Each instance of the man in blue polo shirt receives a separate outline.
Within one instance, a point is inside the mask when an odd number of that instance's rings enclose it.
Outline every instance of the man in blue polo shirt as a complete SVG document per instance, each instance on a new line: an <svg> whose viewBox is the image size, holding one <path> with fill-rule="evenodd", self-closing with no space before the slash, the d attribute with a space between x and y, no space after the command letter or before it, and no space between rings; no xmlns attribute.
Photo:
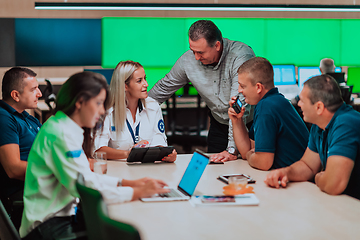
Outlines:
<svg viewBox="0 0 360 240"><path fill-rule="evenodd" d="M23 189L28 155L35 137L41 126L40 122L35 118L27 113L24 109L33 109L37 108L38 98L42 96L38 86L36 75L33 71L27 68L15 67L7 71L4 75L2 83L2 94L3 100L0 100L0 127L1 125L0 137L0 196L16 227L19 227L21 219L22 209L14 209L12 202L22 200Z"/></svg>
<svg viewBox="0 0 360 240"><path fill-rule="evenodd" d="M305 121L313 123L310 133L310 137L308 146L302 158L297 162L288 167L273 171L268 174L265 181L269 186L278 188L281 186L286 187L288 181L304 181L309 180L315 177L315 184L323 191L332 195L336 195L344 193L356 198L360 200L360 129L358 126L360 122L360 113L355 111L351 106L345 104L342 99L340 89L336 81L330 76L325 74L311 78L304 83L304 87L299 96L300 98L299 105L302 109Z"/></svg>
<svg viewBox="0 0 360 240"><path fill-rule="evenodd" d="M274 85L274 75L273 68L270 62L264 58L258 57L254 57L245 62L239 67L238 71L239 93L243 94L245 98L245 102L251 105L256 105L254 115L254 119L252 127L248 132L242 118L245 109L244 106L238 115L231 106L228 111L229 116L233 124L234 139L237 147L243 159L247 159L249 164L253 167L262 170L266 170L288 166L300 159L306 149L309 133L304 123L290 102L282 95ZM235 97L228 103L232 106L235 101Z"/></svg>

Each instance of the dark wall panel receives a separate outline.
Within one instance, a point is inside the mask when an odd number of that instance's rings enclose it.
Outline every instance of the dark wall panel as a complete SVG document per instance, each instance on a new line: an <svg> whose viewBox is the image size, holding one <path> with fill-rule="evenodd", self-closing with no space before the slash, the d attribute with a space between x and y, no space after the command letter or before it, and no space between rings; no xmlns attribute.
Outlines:
<svg viewBox="0 0 360 240"><path fill-rule="evenodd" d="M0 19L0 67L10 67L15 65L15 34L14 27L15 21L16 20L12 19L2 18L4 19Z"/></svg>
<svg viewBox="0 0 360 240"><path fill-rule="evenodd" d="M16 49L16 64L27 66L73 66L96 65L101 65L101 19L15 19Z"/></svg>

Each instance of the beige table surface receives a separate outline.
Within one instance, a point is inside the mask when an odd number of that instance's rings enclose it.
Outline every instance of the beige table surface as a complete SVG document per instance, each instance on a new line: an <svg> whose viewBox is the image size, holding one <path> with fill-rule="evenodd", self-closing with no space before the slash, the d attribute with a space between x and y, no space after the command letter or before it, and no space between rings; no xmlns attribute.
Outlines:
<svg viewBox="0 0 360 240"><path fill-rule="evenodd" d="M252 185L260 202L260 206L220 206L194 207L187 201L174 202L146 203L138 201L108 206L110 217L119 221L130 223L137 227L143 240L178 239L291 239L360 239L360 201L345 195L337 196L331 196L322 192L313 184L308 182L292 183L285 189L273 189L266 186L263 181L267 173L252 168L242 159L222 164L208 165L195 191L195 195L208 194L222 194L222 188L225 184L216 179L218 175L229 173L246 173L255 179L256 183ZM176 163L169 163L134 165L128 165L124 162L108 161L108 175L129 179L134 179L146 176L164 180L171 186L176 187L192 155L179 155Z"/></svg>

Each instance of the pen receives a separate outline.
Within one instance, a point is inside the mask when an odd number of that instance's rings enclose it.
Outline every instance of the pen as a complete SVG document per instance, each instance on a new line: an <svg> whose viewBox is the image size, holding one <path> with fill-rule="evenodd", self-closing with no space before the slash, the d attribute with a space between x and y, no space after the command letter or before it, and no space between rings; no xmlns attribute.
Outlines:
<svg viewBox="0 0 360 240"><path fill-rule="evenodd" d="M238 198L251 198L251 196L245 195L236 195L233 197Z"/></svg>

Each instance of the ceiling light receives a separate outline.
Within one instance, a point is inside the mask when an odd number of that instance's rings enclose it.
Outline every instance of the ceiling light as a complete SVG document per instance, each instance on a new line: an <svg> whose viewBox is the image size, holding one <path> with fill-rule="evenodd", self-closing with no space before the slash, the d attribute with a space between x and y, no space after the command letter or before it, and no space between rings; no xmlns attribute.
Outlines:
<svg viewBox="0 0 360 240"><path fill-rule="evenodd" d="M35 9L48 10L144 10L153 11L157 10L162 11L261 11L278 12L282 11L299 12L360 12L360 6L356 5L298 5L256 4L173 4L151 3L86 3L82 2L80 3L58 2L60 3L52 2L35 2Z"/></svg>

